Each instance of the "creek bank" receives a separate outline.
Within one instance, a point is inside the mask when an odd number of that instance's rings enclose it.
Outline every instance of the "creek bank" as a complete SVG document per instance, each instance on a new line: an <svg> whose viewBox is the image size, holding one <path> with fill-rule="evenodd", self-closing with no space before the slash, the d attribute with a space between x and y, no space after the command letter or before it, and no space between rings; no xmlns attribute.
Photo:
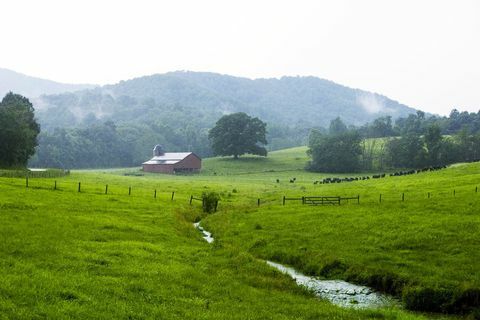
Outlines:
<svg viewBox="0 0 480 320"><path fill-rule="evenodd" d="M367 308L377 308L395 306L399 306L401 304L392 297L375 291L367 287L357 285L340 280L324 280L302 274L291 267L287 267L281 264L270 261L266 261L267 264L283 273L288 275L295 280L298 285L303 286L313 291L316 296L328 300L334 304L344 307ZM193 224L195 228L199 230L202 234L203 239L210 243L214 241L212 234L200 226L200 221Z"/></svg>
<svg viewBox="0 0 480 320"><path fill-rule="evenodd" d="M368 287L356 285L342 280L324 280L302 274L294 269L275 262L266 261L266 263L271 266L294 279L298 285L306 287L308 289L313 291L316 296L328 300L334 304L344 307L367 308L377 308L394 306L394 305L398 306L399 302L392 297L375 291Z"/></svg>

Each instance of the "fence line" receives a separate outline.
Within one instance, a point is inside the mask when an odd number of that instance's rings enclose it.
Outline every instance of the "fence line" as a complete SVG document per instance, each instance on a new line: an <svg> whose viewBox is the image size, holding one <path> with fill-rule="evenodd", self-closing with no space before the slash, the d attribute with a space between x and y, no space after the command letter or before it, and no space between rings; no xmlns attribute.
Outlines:
<svg viewBox="0 0 480 320"><path fill-rule="evenodd" d="M313 196L291 197L284 195L282 198L282 205L286 205L286 201L301 201L302 204L315 205L336 204L340 205L343 201L356 200L358 205L360 202L360 195L353 197L331 196ZM104 191L98 190L99 184L92 183L95 187L97 191L91 192L85 191L85 185L82 186L82 182L80 181L77 186L77 193L84 193L112 195L120 195L123 193L112 193L110 189L110 185L106 183ZM40 186L32 184L28 176L25 177L25 187L31 189L41 189L52 190L52 187L45 187L47 180L39 180L42 182ZM435 198L445 196L449 194L452 198L458 196L456 188L449 192L445 189L441 190L437 193ZM256 206L259 207L264 203L274 204L275 199L264 200L260 198L256 198ZM378 198L378 203L393 202L393 198L387 199L384 193L379 193ZM400 201L405 202L409 199L413 200L419 200L419 197L406 197L406 192L401 193ZM364 203L375 203L372 193L366 195ZM170 201L174 201L176 193L175 191L164 191L163 194L168 193ZM61 190L57 180L53 180L53 190ZM191 205L193 200L203 201L203 199L191 195L189 201ZM12 183L8 183L12 186L19 187L18 181L22 181L19 179L14 179ZM434 195L431 191L426 192L427 199L431 199ZM128 196L132 196L132 186L128 186ZM460 195L466 195L465 188L461 188ZM153 199L157 199L157 189L154 189ZM469 192L478 193L478 186L475 186L474 190ZM418 196L420 193L410 193ZM146 189L144 189L141 193L145 193ZM119 188L121 186L116 186L115 189ZM394 195L392 192L390 195Z"/></svg>

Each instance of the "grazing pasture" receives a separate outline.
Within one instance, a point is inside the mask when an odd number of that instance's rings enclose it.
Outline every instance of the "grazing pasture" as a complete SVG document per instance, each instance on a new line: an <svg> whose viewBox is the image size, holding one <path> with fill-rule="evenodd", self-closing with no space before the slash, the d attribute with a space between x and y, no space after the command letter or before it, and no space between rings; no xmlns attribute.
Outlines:
<svg viewBox="0 0 480 320"><path fill-rule="evenodd" d="M473 315L480 282L480 229L479 194L474 191L480 180L480 164L459 164L442 170L396 177L328 184L313 184L332 175L303 172L303 149L297 148L274 153L266 159L254 157L235 162L225 159L204 160L205 172L195 176L177 176L145 174L136 169L73 171L69 176L54 178L31 178L27 189L24 178L0 178L0 314L5 318L73 318L260 319L416 319L434 316L395 309L361 310L340 308L318 298L266 264L266 259L292 266L304 273L330 279L344 279L392 293L401 298L408 309ZM361 196L359 205L355 200L336 206L311 206L293 202L282 205L284 195L291 197L314 196ZM200 197L204 191L215 191L221 195L217 213L207 215L201 212L201 201L190 202L191 196ZM216 240L209 245L192 225L200 219L204 228L212 233Z"/></svg>

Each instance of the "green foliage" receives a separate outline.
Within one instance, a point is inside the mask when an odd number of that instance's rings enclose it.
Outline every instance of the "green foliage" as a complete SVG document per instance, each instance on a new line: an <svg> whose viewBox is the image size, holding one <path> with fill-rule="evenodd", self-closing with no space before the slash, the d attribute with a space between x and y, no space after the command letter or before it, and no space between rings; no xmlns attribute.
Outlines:
<svg viewBox="0 0 480 320"><path fill-rule="evenodd" d="M387 156L389 165L394 168L419 168L429 166L445 165L457 162L463 162L478 161L480 158L480 134L472 135L467 134L466 130L462 130L452 138L450 137L443 137L440 133L440 128L435 125L431 125L427 130L423 137L412 133L403 136L399 138L394 138L389 140L386 145Z"/></svg>
<svg viewBox="0 0 480 320"><path fill-rule="evenodd" d="M40 178L45 178L62 177L69 174L70 172L65 170L57 169L50 169L39 171L32 171L27 169L23 169L21 170L0 170L0 177L14 177L21 178L19 177Z"/></svg>
<svg viewBox="0 0 480 320"><path fill-rule="evenodd" d="M346 133L348 129L344 122L342 121L340 117L337 117L330 122L329 130L329 134L334 135Z"/></svg>
<svg viewBox="0 0 480 320"><path fill-rule="evenodd" d="M20 95L14 94L10 91L3 99L0 103L0 167L25 167L29 158L35 153L35 148L37 145L37 136L40 131L40 127L34 117L34 108L28 99Z"/></svg>
<svg viewBox="0 0 480 320"><path fill-rule="evenodd" d="M220 199L220 195L216 192L212 191L204 191L202 194L203 211L207 213L211 213L215 211L216 211L217 206Z"/></svg>
<svg viewBox="0 0 480 320"><path fill-rule="evenodd" d="M428 156L427 155L428 160L427 160L430 165L438 165L443 164L441 151L443 150L442 145L443 139L439 125L431 125L427 130L424 136L424 140L425 146L427 150Z"/></svg>
<svg viewBox="0 0 480 320"><path fill-rule="evenodd" d="M412 133L401 137L397 139L391 139L387 144L388 159L388 163L394 168L420 168L427 165L427 150L424 149L424 144L420 136L416 135Z"/></svg>
<svg viewBox="0 0 480 320"><path fill-rule="evenodd" d="M387 137L395 135L392 124L392 120L391 116L383 116L385 117L380 117L374 120L374 121L370 129L370 131L368 135L370 137L376 138L383 137Z"/></svg>
<svg viewBox="0 0 480 320"><path fill-rule="evenodd" d="M386 108L393 110L400 116L406 116L415 110L383 96L349 88L330 81L313 77L284 77L280 79L260 79L254 80L212 73L192 72L173 72L165 74L160 74L142 77L99 88L58 95L49 95L41 98L47 107L58 108L83 116L76 119L77 124L91 112L98 114L103 111L102 121L111 120L117 122L128 114L133 118L149 110L155 105L156 113L151 115L159 117L173 106L185 108L177 112L195 118L211 119L210 127L225 111L234 112L242 111L262 119L268 123L292 127L298 123L304 128L319 126L327 127L330 121L340 115L349 124L361 124L375 119L378 114L358 111L364 108L358 99L358 95L367 95L377 99L381 99ZM42 124L51 128L64 125L60 121L56 124L50 121L59 110L47 110L42 113Z"/></svg>
<svg viewBox="0 0 480 320"><path fill-rule="evenodd" d="M224 156L233 155L236 160L239 156L247 153L255 155L266 156L268 151L263 147L257 144L267 145L266 134L266 124L257 118L253 118L242 112L223 116L219 119L214 127L209 131L209 136L214 154Z"/></svg>
<svg viewBox="0 0 480 320"><path fill-rule="evenodd" d="M38 151L42 155L29 163L35 166L60 166L72 168L115 166L139 165L149 157L152 146L159 143L169 151L192 151L204 158L212 155L207 132L225 112L245 112L268 123L269 131L266 135L269 151L307 144L310 129L328 125L331 119L338 117L338 109L346 123L358 125L374 119L375 114L357 111L363 106L358 102L358 94L370 94L338 85L332 82L312 77L285 77L281 79L270 79L252 80L210 73L175 72L167 74L143 77L108 86L62 94L41 96L40 101L43 107L36 113L42 126ZM83 148L91 145L90 138L82 131L100 126L109 120L116 124L118 138L123 144L128 156L114 149L109 152L115 155L115 161L107 162L105 155L108 151L97 150L106 144L102 142L92 151ZM377 98L381 98L387 108L394 110L400 115L406 115L414 110L386 98L371 94ZM93 159L94 154L103 157ZM264 152L260 149L252 151Z"/></svg>
<svg viewBox="0 0 480 320"><path fill-rule="evenodd" d="M312 159L307 168L312 171L340 173L351 172L357 172L361 169L360 157L362 150L360 145L361 139L360 135L354 131L349 131L332 135L323 135L313 130L310 136L308 153Z"/></svg>
<svg viewBox="0 0 480 320"><path fill-rule="evenodd" d="M461 130L465 130L470 136L480 132L480 112L474 113L460 112L454 108L448 117L440 117L431 115L427 116L424 112L418 111L407 116L398 118L394 121L396 125L392 126L391 117L381 117L374 120L373 123L368 123L358 128L362 136L370 138L395 136L412 134L417 135L425 135L430 127L439 127L442 135L450 135L459 133Z"/></svg>

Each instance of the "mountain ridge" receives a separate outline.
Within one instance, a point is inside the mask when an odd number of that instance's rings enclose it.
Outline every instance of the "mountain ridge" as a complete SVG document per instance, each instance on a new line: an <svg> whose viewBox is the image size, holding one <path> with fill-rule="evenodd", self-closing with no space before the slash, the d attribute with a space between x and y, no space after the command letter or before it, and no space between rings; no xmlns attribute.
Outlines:
<svg viewBox="0 0 480 320"><path fill-rule="evenodd" d="M89 89L77 91L70 107L82 118L91 113L115 121L115 110L119 108L120 100L130 99L132 109L147 102L155 105L160 109L166 106L182 106L192 108L202 112L209 112L220 115L235 112L245 112L258 117L265 121L276 122L288 125L305 122L312 126L327 126L330 120L339 116L348 124L361 125L378 117L389 115L395 118L406 116L416 110L380 94L341 85L332 81L312 76L286 76L279 78L266 78L252 79L209 72L175 71L166 73L139 77ZM62 98L62 94L42 96L41 102L42 108L69 107L59 102ZM63 94L65 100L72 100L72 94Z"/></svg>
<svg viewBox="0 0 480 320"><path fill-rule="evenodd" d="M72 92L96 87L98 85L90 84L77 84L63 83L38 77L28 75L9 69L0 67L0 96L3 97L7 93L11 91L25 96L33 100L42 95L47 94L58 94L66 92Z"/></svg>

